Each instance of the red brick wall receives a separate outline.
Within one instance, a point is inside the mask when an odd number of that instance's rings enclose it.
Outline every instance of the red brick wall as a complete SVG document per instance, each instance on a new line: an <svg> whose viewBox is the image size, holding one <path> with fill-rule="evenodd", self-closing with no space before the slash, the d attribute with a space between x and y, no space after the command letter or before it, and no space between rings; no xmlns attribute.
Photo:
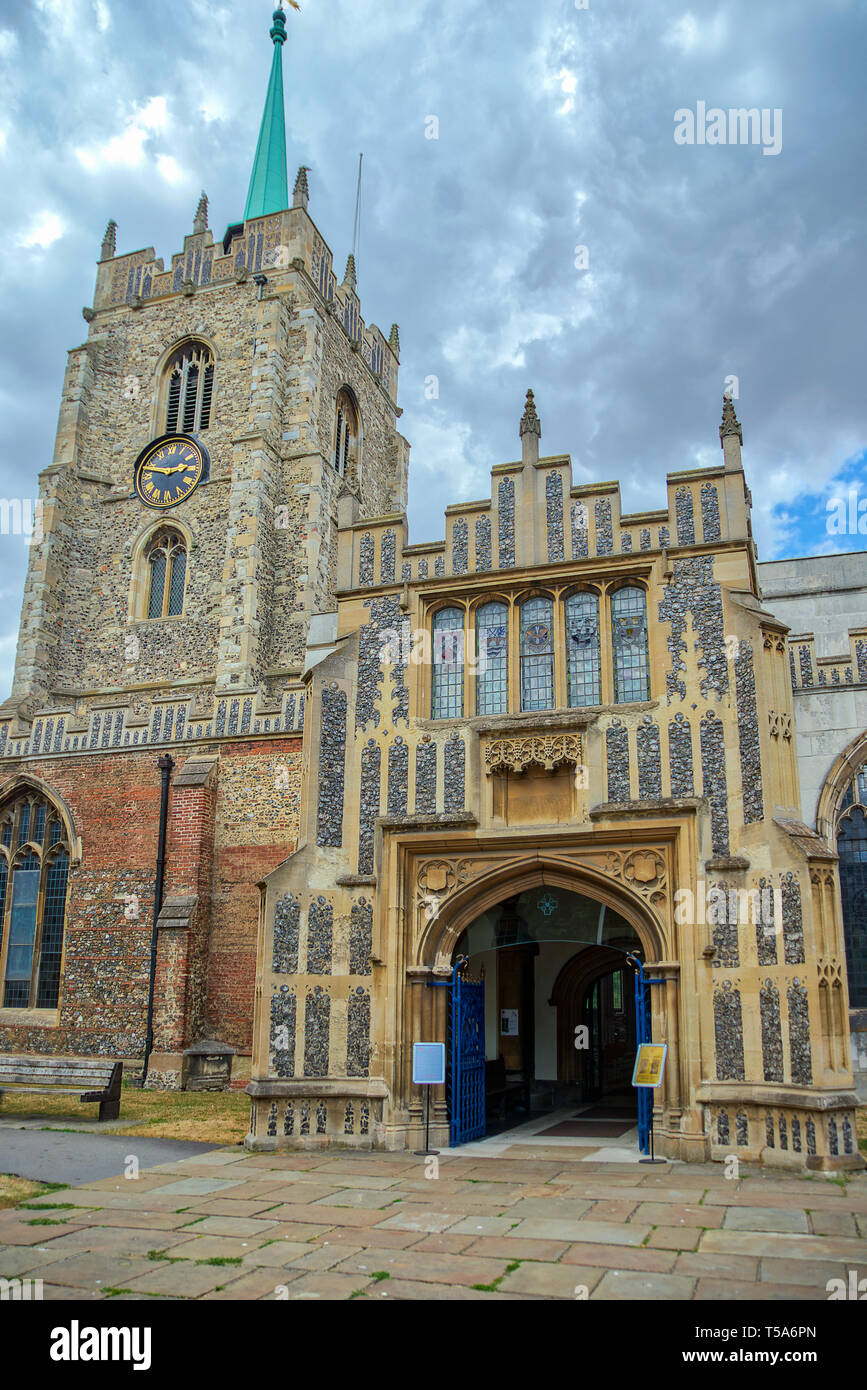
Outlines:
<svg viewBox="0 0 867 1390"><path fill-rule="evenodd" d="M172 788L164 895L198 895L199 903L189 931L160 931L155 999L155 1047L176 1052L203 1035L232 1043L241 1053L251 1048L260 879L293 851L296 842L300 793L300 737L276 737L195 749L198 755L221 758L206 788ZM82 843L82 862L69 873L65 957L57 1028L30 1021L16 1025L0 1014L0 1050L137 1057L143 1054L160 801L159 748L4 763L0 788L19 772L37 777L66 800ZM125 918L125 898L138 898L138 918ZM174 778L193 749L171 750L176 762ZM289 786L276 786L278 770Z"/></svg>

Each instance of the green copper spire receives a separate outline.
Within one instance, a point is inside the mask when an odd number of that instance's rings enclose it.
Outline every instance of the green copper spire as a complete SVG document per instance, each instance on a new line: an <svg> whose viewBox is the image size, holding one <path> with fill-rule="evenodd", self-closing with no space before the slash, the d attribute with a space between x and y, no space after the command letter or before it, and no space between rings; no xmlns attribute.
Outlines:
<svg viewBox="0 0 867 1390"><path fill-rule="evenodd" d="M273 13L273 25L269 33L275 46L268 89L244 216L245 220L284 210L289 206L283 84L282 77L282 45L286 40L285 13L281 7Z"/></svg>

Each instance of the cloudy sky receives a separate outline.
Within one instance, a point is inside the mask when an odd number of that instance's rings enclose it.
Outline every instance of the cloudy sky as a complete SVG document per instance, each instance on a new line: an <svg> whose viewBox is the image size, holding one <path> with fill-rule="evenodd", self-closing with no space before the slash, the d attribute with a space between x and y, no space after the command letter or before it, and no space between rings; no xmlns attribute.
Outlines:
<svg viewBox="0 0 867 1390"><path fill-rule="evenodd" d="M367 321L401 325L401 428L411 442L410 523L413 541L442 536L445 504L489 495L488 468L519 456L518 425L526 387L535 389L545 453L571 452L576 482L620 478L625 510L663 506L665 472L718 462L721 397L728 378L735 378L760 559L867 547L866 538L828 533L828 500L854 488L867 497L864 257L867 0L797 0L760 5L754 0L655 0L535 0L302 0L301 13L288 10L284 63L291 185L297 165L310 164L311 210L341 269L350 248L358 152L365 152L358 287ZM95 263L107 219L117 219L119 252L152 245L167 263L189 229L201 187L208 191L215 234L242 215L270 62L270 4L259 0L3 0L0 16L0 194L6 250L0 262L0 493L35 496L37 472L51 461L65 354L87 336L80 309L92 300ZM776 111L777 154L758 144L677 144L675 112L699 105ZM22 538L0 535L0 697L10 685L27 550Z"/></svg>

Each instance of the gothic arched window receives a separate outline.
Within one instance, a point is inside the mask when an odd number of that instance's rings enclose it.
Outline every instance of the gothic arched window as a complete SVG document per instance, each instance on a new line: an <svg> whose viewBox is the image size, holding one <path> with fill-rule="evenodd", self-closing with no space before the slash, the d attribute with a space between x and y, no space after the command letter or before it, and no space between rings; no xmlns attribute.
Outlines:
<svg viewBox="0 0 867 1390"><path fill-rule="evenodd" d="M611 613L614 662L614 702L619 703L648 700L649 696L649 667L648 634L645 591L639 588L629 586L616 590L611 599Z"/></svg>
<svg viewBox="0 0 867 1390"><path fill-rule="evenodd" d="M432 682L432 717L436 719L457 718L463 715L463 681L464 673L463 652L464 630L464 611L457 608L444 608L436 612L433 622Z"/></svg>
<svg viewBox="0 0 867 1390"><path fill-rule="evenodd" d="M182 614L184 602L187 554L185 540L178 532L170 528L161 528L150 540L145 551L145 561L148 568L148 589L147 618L159 618Z"/></svg>
<svg viewBox="0 0 867 1390"><path fill-rule="evenodd" d="M506 714L508 707L508 625L509 611L506 604L499 602L490 602L478 608L475 615L477 660L476 693L476 714Z"/></svg>
<svg viewBox="0 0 867 1390"><path fill-rule="evenodd" d="M209 429L213 395L214 363L210 349L206 344L191 340L180 346L169 359L164 372L168 378L165 433L194 433Z"/></svg>
<svg viewBox="0 0 867 1390"><path fill-rule="evenodd" d="M850 1004L854 1008L867 1008L867 763L855 776L844 796L837 831L837 843Z"/></svg>
<svg viewBox="0 0 867 1390"><path fill-rule="evenodd" d="M545 597L533 597L523 602L520 608L521 709L525 711L549 709L554 707L554 642L553 601Z"/></svg>
<svg viewBox="0 0 867 1390"><path fill-rule="evenodd" d="M357 409L350 393L345 388L338 392L335 415L335 431L333 464L336 471L342 476L358 475L359 418Z"/></svg>
<svg viewBox="0 0 867 1390"><path fill-rule="evenodd" d="M64 823L56 807L37 791L21 791L0 810L0 978L2 982L2 1008L54 1009L58 1006L61 971L70 851Z"/></svg>
<svg viewBox="0 0 867 1390"><path fill-rule="evenodd" d="M596 594L582 591L573 594L567 598L564 606L565 614L567 664L567 702L570 707L598 705L601 701L601 666L599 612L599 600Z"/></svg>

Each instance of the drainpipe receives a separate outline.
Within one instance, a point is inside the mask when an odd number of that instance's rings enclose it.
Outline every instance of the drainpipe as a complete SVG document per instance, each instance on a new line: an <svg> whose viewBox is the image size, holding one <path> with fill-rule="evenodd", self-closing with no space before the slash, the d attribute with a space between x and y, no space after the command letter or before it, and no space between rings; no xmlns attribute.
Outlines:
<svg viewBox="0 0 867 1390"><path fill-rule="evenodd" d="M140 1086L143 1090L147 1080L149 1061L153 1046L153 1022L158 933L158 919L162 904L165 863L165 843L171 773L176 763L168 753L159 758L158 765L161 775L161 796L153 923L151 941L146 1039L144 1058Z"/></svg>

